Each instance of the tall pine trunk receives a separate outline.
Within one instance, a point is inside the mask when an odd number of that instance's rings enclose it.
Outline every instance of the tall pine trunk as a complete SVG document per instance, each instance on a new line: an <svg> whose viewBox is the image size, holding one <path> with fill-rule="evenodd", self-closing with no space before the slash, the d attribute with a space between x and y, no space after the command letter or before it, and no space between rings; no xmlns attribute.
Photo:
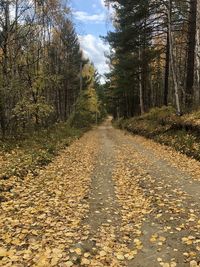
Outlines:
<svg viewBox="0 0 200 267"><path fill-rule="evenodd" d="M190 12L189 16L188 35L188 39L187 58L187 68L186 87L186 104L187 108L191 108L193 97L194 92L193 88L194 84L194 78L195 62L195 58L196 38L196 33L197 13L197 0L190 0Z"/></svg>
<svg viewBox="0 0 200 267"><path fill-rule="evenodd" d="M139 79L138 77L139 81L139 93L140 107L140 111L142 115L145 111L144 108L144 98L143 93L142 78L142 54L141 49L141 45L140 43L139 52Z"/></svg>
<svg viewBox="0 0 200 267"><path fill-rule="evenodd" d="M168 27L169 45L170 61L172 76L174 87L175 95L175 99L177 111L178 116L179 115L181 115L180 101L179 96L179 90L178 81L176 73L175 61L174 56L173 50L174 44L173 46L172 28L172 19L171 15L172 11L172 0L169 0L168 9L167 8L168 22Z"/></svg>
<svg viewBox="0 0 200 267"><path fill-rule="evenodd" d="M165 71L165 76L164 93L164 105L166 106L168 105L168 101L169 85L169 78L170 62L170 51L169 34L169 30L167 30L167 37L166 50L166 54Z"/></svg>

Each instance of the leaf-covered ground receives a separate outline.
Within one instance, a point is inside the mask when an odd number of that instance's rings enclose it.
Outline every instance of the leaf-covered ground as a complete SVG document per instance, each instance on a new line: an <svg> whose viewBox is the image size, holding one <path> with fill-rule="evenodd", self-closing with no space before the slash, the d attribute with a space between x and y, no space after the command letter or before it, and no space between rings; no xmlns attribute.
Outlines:
<svg viewBox="0 0 200 267"><path fill-rule="evenodd" d="M59 152L62 149L70 145L75 139L80 137L83 133L85 129L79 129L71 127L68 123L58 123L47 129L41 129L33 133L28 135L27 133L21 134L20 139L17 135L15 139L10 138L0 141L0 190L6 191L6 188L2 188L1 181L2 180L8 179L13 176L22 178L31 172L35 175L37 175L39 169L50 163Z"/></svg>
<svg viewBox="0 0 200 267"><path fill-rule="evenodd" d="M127 119L122 119L115 121L115 125L120 128L125 129L131 133L136 134L152 139L157 142L174 148L178 151L185 154L190 157L200 161L200 111L198 110L180 117L176 115L176 111L172 107L168 106L169 107L163 106L165 107L151 109L149 112L143 115L134 117Z"/></svg>
<svg viewBox="0 0 200 267"><path fill-rule="evenodd" d="M11 183L15 185L6 194L6 201L1 203L0 224L0 266L29 267L47 267L56 266L60 267L79 266L118 267L122 266L135 267L159 266L170 267L197 267L200 263L200 170L200 163L188 158L168 148L141 137L128 135L111 127L109 120L101 126L86 134L66 149L48 166L39 172L38 177L30 174L22 180L14 177L4 181L6 187Z"/></svg>
<svg viewBox="0 0 200 267"><path fill-rule="evenodd" d="M90 179L94 166L93 161L98 148L98 141L94 135L89 134L82 138L81 141L77 141L64 151L45 169L40 171L39 176L29 175L23 180L16 179L15 186L7 193L6 197L7 201L1 203L0 227L1 244L0 251L0 266L61 266L68 261L70 252L71 245L85 238L86 233L84 232L84 228L80 228L80 223L87 212L88 208L88 203L85 199L88 193L90 183ZM11 183L10 179L4 183Z"/></svg>

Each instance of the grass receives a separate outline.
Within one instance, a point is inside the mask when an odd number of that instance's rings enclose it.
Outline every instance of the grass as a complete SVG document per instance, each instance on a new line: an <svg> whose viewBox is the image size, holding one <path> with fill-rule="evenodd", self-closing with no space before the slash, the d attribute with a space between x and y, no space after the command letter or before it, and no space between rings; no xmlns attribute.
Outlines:
<svg viewBox="0 0 200 267"><path fill-rule="evenodd" d="M39 131L34 133L33 135L24 137L20 140L12 139L5 140L0 142L0 178L7 179L12 176L16 176L22 178L30 172L37 176L38 169L50 163L54 157L58 154L60 150L70 145L72 141L78 138L83 134L84 130L77 129L72 127L66 123L60 123L55 125L48 129Z"/></svg>
<svg viewBox="0 0 200 267"><path fill-rule="evenodd" d="M157 142L170 146L174 148L178 151L187 155L200 161L200 111L196 111L192 113L185 115L181 117L176 116L175 110L171 107L164 107L160 108L153 108L150 112L140 116L129 119L121 119L113 124L120 128L124 129L135 134L141 135L154 140Z"/></svg>

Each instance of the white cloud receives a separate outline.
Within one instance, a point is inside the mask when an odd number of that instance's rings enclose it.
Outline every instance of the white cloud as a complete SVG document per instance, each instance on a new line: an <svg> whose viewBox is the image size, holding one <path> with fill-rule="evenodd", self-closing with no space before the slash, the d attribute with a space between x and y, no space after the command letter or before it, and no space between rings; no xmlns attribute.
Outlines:
<svg viewBox="0 0 200 267"><path fill-rule="evenodd" d="M114 11L113 5L115 4L111 3L106 3L106 0L98 0L100 1L100 5L103 7L105 12L107 12L107 17L109 17L111 21L113 20L115 12Z"/></svg>
<svg viewBox="0 0 200 267"><path fill-rule="evenodd" d="M90 34L85 35L79 36L79 38L84 55L92 61L100 74L102 75L108 72L109 72L109 67L106 61L105 53L109 53L109 45L105 44L104 43L100 38Z"/></svg>
<svg viewBox="0 0 200 267"><path fill-rule="evenodd" d="M106 7L105 2L104 0L100 0L100 3L102 7Z"/></svg>
<svg viewBox="0 0 200 267"><path fill-rule="evenodd" d="M105 21L106 17L105 19L105 15L104 13L94 14L88 14L87 12L81 11L74 11L73 13L76 19L80 21L87 22L93 22L97 23Z"/></svg>

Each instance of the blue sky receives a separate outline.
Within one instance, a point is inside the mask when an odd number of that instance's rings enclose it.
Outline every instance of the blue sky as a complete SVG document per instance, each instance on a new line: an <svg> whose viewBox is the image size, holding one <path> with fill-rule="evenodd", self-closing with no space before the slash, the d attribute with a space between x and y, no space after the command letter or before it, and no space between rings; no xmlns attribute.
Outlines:
<svg viewBox="0 0 200 267"><path fill-rule="evenodd" d="M100 36L106 36L107 32L112 29L111 23L109 19L110 15L108 10L104 3L104 0L71 0L71 5L73 13L74 21L76 26L76 30L79 36L80 42L85 55L87 57L93 62L95 66L98 70L100 74L102 74L109 71L109 67L106 63L106 58L104 55L105 53L109 53L109 48L108 44L103 43Z"/></svg>

